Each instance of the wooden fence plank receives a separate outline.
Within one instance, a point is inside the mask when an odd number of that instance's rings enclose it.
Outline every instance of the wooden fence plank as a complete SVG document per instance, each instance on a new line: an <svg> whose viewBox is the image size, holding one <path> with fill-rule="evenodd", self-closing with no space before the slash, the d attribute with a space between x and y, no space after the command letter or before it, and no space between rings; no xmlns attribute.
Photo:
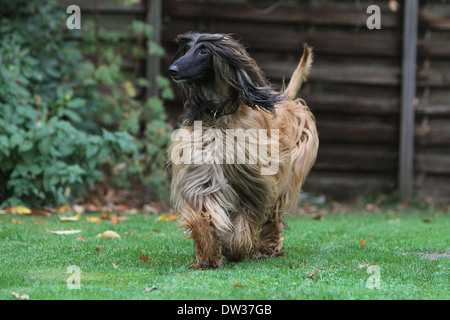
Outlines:
<svg viewBox="0 0 450 320"><path fill-rule="evenodd" d="M332 171L327 171L321 172L313 171L309 176L303 188L304 192L324 193L335 199L354 199L355 195L359 195L388 192L392 191L394 184L394 179L389 175L363 173L359 174L344 172L337 173Z"/></svg>
<svg viewBox="0 0 450 320"><path fill-rule="evenodd" d="M416 93L416 70L418 27L418 15L419 5L418 0L409 0L404 2L405 9L404 14L404 34L403 57L402 99L400 133L399 170L399 188L401 197L408 198L413 195L413 182L414 170L413 166L414 154L414 130L415 120L414 101Z"/></svg>
<svg viewBox="0 0 450 320"><path fill-rule="evenodd" d="M148 5L147 12L147 16L146 20L153 28L152 41L159 45L161 44L162 12L162 5L161 0L147 0ZM146 75L149 81L150 85L146 93L147 99L153 96L157 96L159 90L156 80L161 71L161 58L157 55L148 53L146 61Z"/></svg>
<svg viewBox="0 0 450 320"><path fill-rule="evenodd" d="M181 18L240 20L255 22L262 21L265 23L294 23L292 24L306 23L319 25L348 26L365 26L367 15L364 11L358 9L354 4L347 8L337 8L329 6L320 8L305 4L307 5L287 5L281 6L268 14L262 14L247 4L239 4L207 2L200 6L197 2L184 1L182 6L179 5L179 1L166 0L164 4L166 13L172 17ZM400 15L384 10L382 23L384 28L390 28L397 27L401 24Z"/></svg>

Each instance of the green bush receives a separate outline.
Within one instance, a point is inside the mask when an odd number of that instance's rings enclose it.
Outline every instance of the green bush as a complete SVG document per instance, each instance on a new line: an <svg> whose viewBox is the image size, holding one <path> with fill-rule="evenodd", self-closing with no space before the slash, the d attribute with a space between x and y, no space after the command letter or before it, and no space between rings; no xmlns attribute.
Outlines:
<svg viewBox="0 0 450 320"><path fill-rule="evenodd" d="M106 48L98 66L84 60L79 48L79 43L65 39L65 10L56 10L56 1L24 1L6 2L2 1L0 11L0 206L24 204L31 205L58 205L74 199L84 192L85 188L106 175L123 187L132 178L155 189L155 195L167 195L168 181L164 174L165 152L170 137L161 98L154 97L145 102L139 102L131 92L135 85L126 80L121 70L121 56ZM170 97L171 93L165 80L160 78L161 96ZM141 86L147 85L144 79L136 79ZM112 175L114 166L122 168ZM85 41L89 43L89 33L85 33ZM142 118L146 120L145 125L141 125Z"/></svg>
<svg viewBox="0 0 450 320"><path fill-rule="evenodd" d="M83 32L82 39L83 53L94 56L98 66L91 62L86 62L83 69L77 74L84 90L84 94L93 98L97 102L82 110L85 119L91 119L91 123L84 122L85 129L105 128L124 131L135 137L136 149L129 161L120 165L120 169L109 173L110 181L121 187L129 187L131 182L148 188L150 193L163 203L168 201L170 184L165 171L167 160L167 151L173 127L168 124L164 107L163 100L168 99L173 99L174 95L171 89L169 80L161 76L157 76L158 95L145 99L137 99L150 85L147 79L140 77L137 71L140 66L140 59L145 58L148 52L160 56L164 54L164 50L151 40L153 30L151 26L147 25L142 21L134 21L128 30L118 31L98 28L98 39L95 35L95 25L86 21L83 25ZM124 72L121 67L123 63L121 53L130 52L136 64L134 74ZM101 42L101 50L98 50L97 42Z"/></svg>

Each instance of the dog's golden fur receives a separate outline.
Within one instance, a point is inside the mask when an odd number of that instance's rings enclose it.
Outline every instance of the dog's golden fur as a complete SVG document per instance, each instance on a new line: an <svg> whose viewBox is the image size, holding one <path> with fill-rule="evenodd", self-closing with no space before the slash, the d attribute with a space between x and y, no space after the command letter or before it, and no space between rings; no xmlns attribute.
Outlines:
<svg viewBox="0 0 450 320"><path fill-rule="evenodd" d="M215 119L209 119L202 122L202 137L194 135L194 127L192 123L181 127L191 133L192 140L180 139L175 135L169 151L169 159L181 150L189 153L193 163L172 163L172 198L174 206L181 216L181 226L189 230L194 240L196 263L190 267L197 268L221 268L223 254L230 261L240 261L246 257L256 259L278 256L283 254L282 245L283 241L282 232L285 227L283 216L293 206L297 204L300 190L316 158L319 143L314 117L304 101L295 97L310 68L312 56L311 49L305 45L303 56L284 93L285 98L277 102L275 107L276 115L250 107L242 101L235 112ZM228 129L257 130L266 129L268 138L265 142L269 148L276 142L279 154L276 173L272 175L261 175L261 169L274 159L258 157L255 165L213 161L230 155L224 154L222 140L216 135L226 133ZM251 147L246 140L234 139L237 148L245 150L247 158L251 156ZM277 130L278 138L275 142L271 138L273 130ZM209 159L194 160L203 157L207 148Z"/></svg>

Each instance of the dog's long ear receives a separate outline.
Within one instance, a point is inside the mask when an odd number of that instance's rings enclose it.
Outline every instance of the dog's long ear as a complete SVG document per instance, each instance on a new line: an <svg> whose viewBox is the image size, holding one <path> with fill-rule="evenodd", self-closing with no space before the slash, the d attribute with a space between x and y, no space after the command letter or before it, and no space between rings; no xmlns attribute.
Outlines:
<svg viewBox="0 0 450 320"><path fill-rule="evenodd" d="M245 70L241 69L236 69L236 77L238 84L239 82L241 98L244 103L254 109L259 109L270 113L276 116L276 104L285 99L284 95L279 93L274 92L271 88L267 86L263 87L259 87L253 82L251 78Z"/></svg>

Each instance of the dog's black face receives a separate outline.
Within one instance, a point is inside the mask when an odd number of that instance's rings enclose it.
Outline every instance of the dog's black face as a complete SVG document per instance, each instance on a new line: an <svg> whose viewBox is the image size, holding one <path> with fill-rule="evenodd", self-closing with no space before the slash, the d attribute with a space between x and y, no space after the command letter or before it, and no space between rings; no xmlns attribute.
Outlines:
<svg viewBox="0 0 450 320"><path fill-rule="evenodd" d="M191 42L184 44L183 50L185 53L169 67L169 74L176 83L181 83L200 82L214 78L214 73L212 63L213 60L210 52L205 42L199 42L191 41Z"/></svg>
<svg viewBox="0 0 450 320"><path fill-rule="evenodd" d="M182 87L186 97L185 102L185 112L182 117L182 122L187 125L191 125L195 121L205 119L209 120L216 119L222 116L235 113L242 103L256 110L262 110L276 115L275 105L285 98L282 94L273 92L268 82L254 60L248 54L242 44L235 40L229 35L223 34L188 33L177 36L176 41L179 45L179 49L175 56L173 64L169 67L169 73L173 80Z"/></svg>

